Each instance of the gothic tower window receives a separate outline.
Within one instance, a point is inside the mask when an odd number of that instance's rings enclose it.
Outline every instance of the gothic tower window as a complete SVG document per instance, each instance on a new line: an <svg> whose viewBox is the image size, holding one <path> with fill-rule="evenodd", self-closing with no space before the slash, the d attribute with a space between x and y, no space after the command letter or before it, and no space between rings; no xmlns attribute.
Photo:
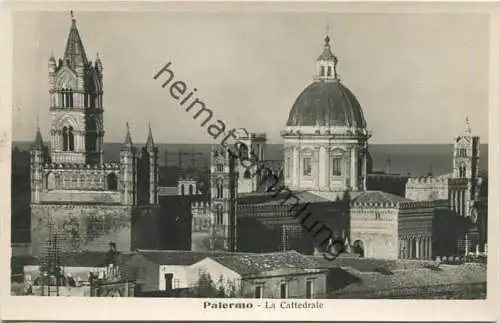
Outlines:
<svg viewBox="0 0 500 323"><path fill-rule="evenodd" d="M63 134L62 132L63 139L63 151L68 151L69 145L68 129L67 127L63 127Z"/></svg>
<svg viewBox="0 0 500 323"><path fill-rule="evenodd" d="M48 190L51 190L56 188L56 183L55 174L53 173L49 173L47 176L47 183L46 185Z"/></svg>
<svg viewBox="0 0 500 323"><path fill-rule="evenodd" d="M194 194L193 190L194 192L193 187L193 185L189 185L188 190L189 191L189 195L193 195Z"/></svg>
<svg viewBox="0 0 500 323"><path fill-rule="evenodd" d="M184 184L181 184L180 187L181 191L181 195L185 195L185 188Z"/></svg>
<svg viewBox="0 0 500 323"><path fill-rule="evenodd" d="M223 224L223 212L222 207L221 205L217 205L216 210L216 224Z"/></svg>
<svg viewBox="0 0 500 323"><path fill-rule="evenodd" d="M460 165L459 170L459 177L461 178L465 178L466 176L466 167L464 165Z"/></svg>
<svg viewBox="0 0 500 323"><path fill-rule="evenodd" d="M216 166L216 171L219 172L223 172L224 170L224 166L222 162L221 161L217 161Z"/></svg>
<svg viewBox="0 0 500 323"><path fill-rule="evenodd" d="M331 161L332 168L332 172L331 175L334 176L342 176L342 162L341 164L342 159L339 157L333 157Z"/></svg>
<svg viewBox="0 0 500 323"><path fill-rule="evenodd" d="M246 179L250 179L251 177L251 172L247 169L244 173L244 178Z"/></svg>
<svg viewBox="0 0 500 323"><path fill-rule="evenodd" d="M118 187L117 180L117 178L115 174L114 173L110 173L107 177L107 189L109 190L116 191Z"/></svg>
<svg viewBox="0 0 500 323"><path fill-rule="evenodd" d="M330 66L328 66L327 71L327 76L330 76L328 77L332 76L332 67Z"/></svg>
<svg viewBox="0 0 500 323"><path fill-rule="evenodd" d="M467 149L465 148L460 148L458 151L458 157L467 157Z"/></svg>
<svg viewBox="0 0 500 323"><path fill-rule="evenodd" d="M69 151L73 151L75 150L74 141L74 131L73 127L69 127L68 131L68 135Z"/></svg>
<svg viewBox="0 0 500 323"><path fill-rule="evenodd" d="M64 88L61 91L62 101L63 107L73 107L73 94L72 89Z"/></svg>
<svg viewBox="0 0 500 323"><path fill-rule="evenodd" d="M321 66L321 71L320 76L323 76L321 77L325 76L325 67L323 66Z"/></svg>
<svg viewBox="0 0 500 323"><path fill-rule="evenodd" d="M216 197L219 198L223 198L223 184L221 180L217 180L216 189Z"/></svg>

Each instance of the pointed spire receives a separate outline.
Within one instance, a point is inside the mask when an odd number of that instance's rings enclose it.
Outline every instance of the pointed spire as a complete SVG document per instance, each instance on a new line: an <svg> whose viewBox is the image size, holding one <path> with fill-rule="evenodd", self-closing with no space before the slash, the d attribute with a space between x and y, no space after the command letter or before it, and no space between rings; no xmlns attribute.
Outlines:
<svg viewBox="0 0 500 323"><path fill-rule="evenodd" d="M466 117L465 124L464 134L467 136L470 136L472 132L471 129L471 127L470 122L468 117Z"/></svg>
<svg viewBox="0 0 500 323"><path fill-rule="evenodd" d="M148 129L148 134L146 146L147 150L151 152L152 151L154 150L155 146L152 133L151 126L149 122L148 126L149 130Z"/></svg>
<svg viewBox="0 0 500 323"><path fill-rule="evenodd" d="M126 129L126 135L125 140L123 144L123 149L131 149L133 146L132 140L130 132L130 130L128 122L126 124L127 131Z"/></svg>
<svg viewBox="0 0 500 323"><path fill-rule="evenodd" d="M43 150L44 148L43 139L41 133L40 128L38 124L38 116L37 119L37 132L32 147L33 150Z"/></svg>
<svg viewBox="0 0 500 323"><path fill-rule="evenodd" d="M75 20L72 10L70 13L72 21L70 31L68 37L65 51L64 56L64 60L69 63L70 67L74 68L77 66L87 66L88 62L84 47L78 30L76 24L76 18Z"/></svg>

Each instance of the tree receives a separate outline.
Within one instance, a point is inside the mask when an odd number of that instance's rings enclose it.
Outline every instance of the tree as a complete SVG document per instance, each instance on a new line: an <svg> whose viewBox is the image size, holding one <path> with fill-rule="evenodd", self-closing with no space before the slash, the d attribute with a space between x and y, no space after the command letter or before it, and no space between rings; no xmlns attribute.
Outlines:
<svg viewBox="0 0 500 323"><path fill-rule="evenodd" d="M216 298L219 292L211 278L210 274L205 272L200 272L198 278L197 285L195 293L195 297L208 298Z"/></svg>

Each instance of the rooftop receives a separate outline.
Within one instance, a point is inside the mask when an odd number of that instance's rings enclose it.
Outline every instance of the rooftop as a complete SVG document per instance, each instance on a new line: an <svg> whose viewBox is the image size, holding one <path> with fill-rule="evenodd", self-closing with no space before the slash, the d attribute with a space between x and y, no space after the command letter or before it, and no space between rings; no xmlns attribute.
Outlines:
<svg viewBox="0 0 500 323"><path fill-rule="evenodd" d="M152 262L159 265L168 265L189 266L204 259L208 257L217 257L224 256L230 254L246 255L243 253L231 253L220 251L215 251L197 252L193 251L173 250L150 250L138 249L137 254L141 255Z"/></svg>
<svg viewBox="0 0 500 323"><path fill-rule="evenodd" d="M320 269L321 267L318 263L309 257L301 254L295 251L290 251L286 252L282 252L261 254L241 254L224 256L212 258L214 260L224 266L242 275L250 275L287 268L288 269L294 269L305 270Z"/></svg>

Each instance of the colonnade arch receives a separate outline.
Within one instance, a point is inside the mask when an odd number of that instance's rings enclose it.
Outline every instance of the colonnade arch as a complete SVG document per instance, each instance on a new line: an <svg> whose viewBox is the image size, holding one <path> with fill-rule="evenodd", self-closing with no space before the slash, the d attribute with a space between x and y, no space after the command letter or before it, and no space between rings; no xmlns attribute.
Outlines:
<svg viewBox="0 0 500 323"><path fill-rule="evenodd" d="M401 237L399 241L400 246L399 251L400 249L399 259L413 259L432 260L432 237L427 235L415 235L411 236Z"/></svg>

